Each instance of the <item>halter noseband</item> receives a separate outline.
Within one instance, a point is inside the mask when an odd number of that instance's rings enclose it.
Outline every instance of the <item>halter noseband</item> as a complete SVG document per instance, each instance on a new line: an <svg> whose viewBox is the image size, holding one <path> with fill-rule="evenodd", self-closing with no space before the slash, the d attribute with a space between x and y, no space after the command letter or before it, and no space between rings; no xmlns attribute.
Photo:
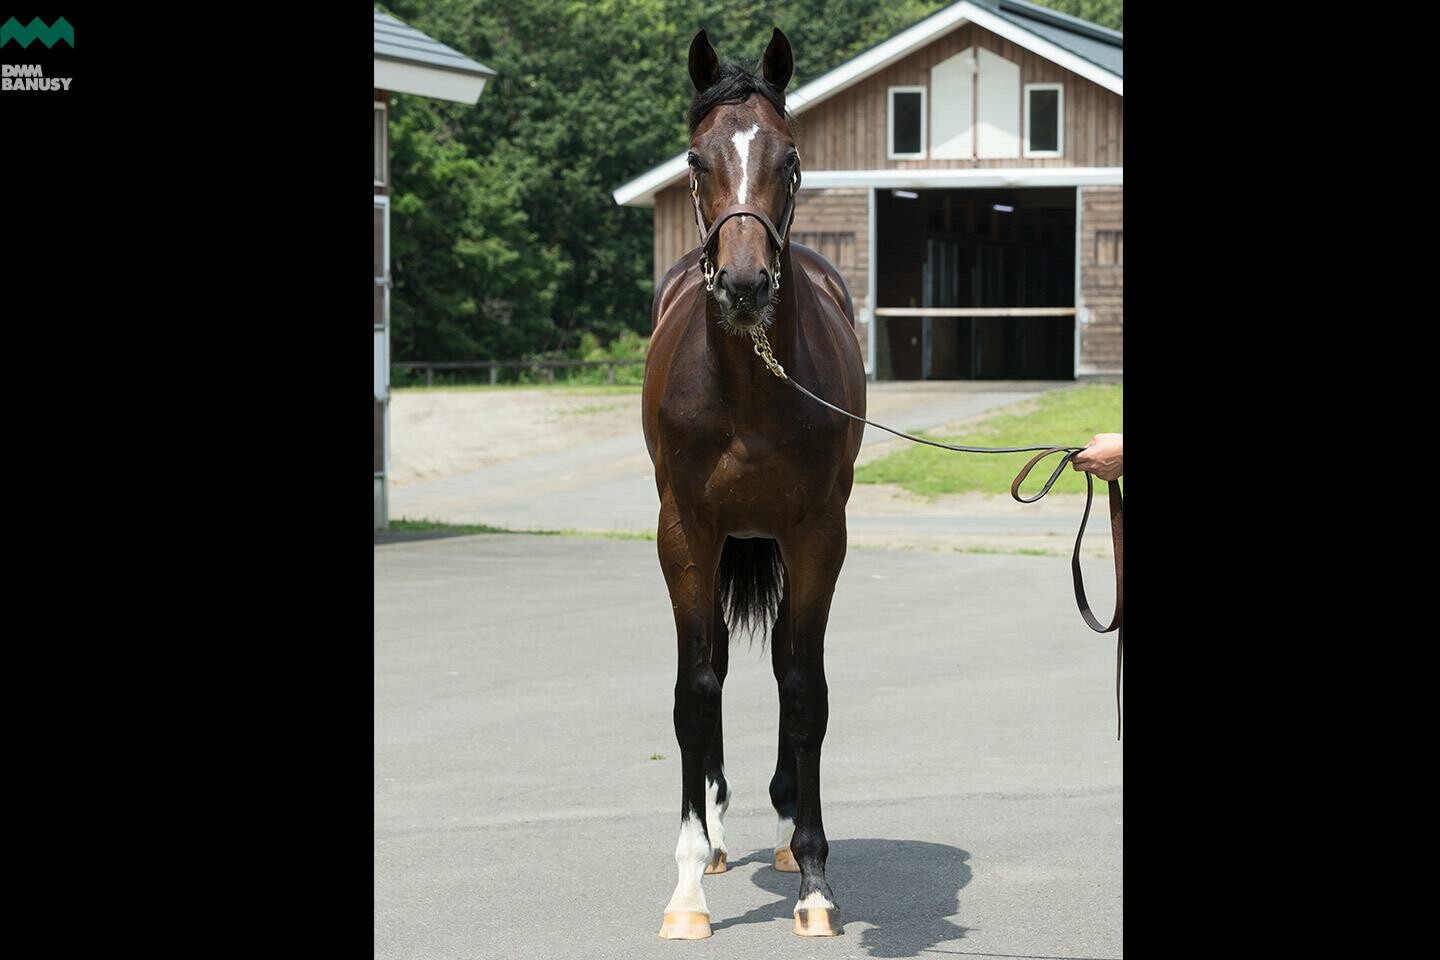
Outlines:
<svg viewBox="0 0 1440 960"><path fill-rule="evenodd" d="M698 198L698 180L692 172L690 179L690 190L694 206L697 227L700 237L702 274L705 279L707 292L712 292L716 273L710 254L711 247L715 240L722 225L730 219L740 216L753 216L761 222L775 248L772 276L772 289L778 291L781 279L780 256L787 242L795 211L795 198L800 180L798 163L790 178L786 206L781 218L785 224L783 233L777 229L766 213L758 207L748 204L735 204L724 209L707 230Z"/></svg>

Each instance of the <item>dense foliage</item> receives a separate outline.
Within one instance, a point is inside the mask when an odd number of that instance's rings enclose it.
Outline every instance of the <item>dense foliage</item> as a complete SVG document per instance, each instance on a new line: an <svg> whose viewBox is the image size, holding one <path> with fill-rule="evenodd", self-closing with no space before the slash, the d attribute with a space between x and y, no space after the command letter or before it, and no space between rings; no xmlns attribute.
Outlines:
<svg viewBox="0 0 1440 960"><path fill-rule="evenodd" d="M686 70L687 45L702 26L723 58L754 65L776 24L787 32L796 53L796 87L946 5L942 0L778 0L764 5L736 0L397 0L383 6L396 16L498 71L475 107L398 94L392 101L392 345L396 360L478 360L593 353L628 331L648 335L652 278L652 211L615 205L611 190L685 147L684 112L692 91ZM1048 0L1047 6L1120 29L1121 0ZM629 354L633 338L616 355Z"/></svg>

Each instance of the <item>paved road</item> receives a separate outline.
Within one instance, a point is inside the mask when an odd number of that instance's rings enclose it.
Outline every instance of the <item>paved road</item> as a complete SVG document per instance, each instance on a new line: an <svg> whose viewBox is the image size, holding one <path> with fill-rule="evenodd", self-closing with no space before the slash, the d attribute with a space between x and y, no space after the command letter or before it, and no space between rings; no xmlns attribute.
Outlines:
<svg viewBox="0 0 1440 960"><path fill-rule="evenodd" d="M594 440L579 435L571 445L516 457L513 442L507 460L439 478L415 480L392 487L390 499L391 516L429 519L452 523L480 523L515 529L569 529L593 531L654 531L659 507L653 472L640 429L639 397L608 399L608 419L625 418L634 428L621 436L602 429ZM907 432L932 428L1035 397L1063 385L1053 382L943 382L916 384L871 384L869 402L872 417ZM982 509L984 497L974 497L975 511L958 501L947 511L917 502L907 510L895 510L892 504L873 504L877 491L860 490L848 510L858 542L904 538L907 533L932 535L931 522L938 516L988 515L992 532L1000 532L998 517L1007 517L1002 530L1026 539L1075 530L1079 507L1066 501L1059 509ZM888 433L866 428L862 461L903 444ZM461 437L437 435L433 443L476 443L475 434L487 429L482 419ZM984 521L970 532L962 523L947 531L950 543L966 545L965 534L983 529ZM887 535L870 538L864 520L873 514L885 518L879 526ZM426 451L415 449L413 457L424 460ZM537 421L533 431L544 431L547 424ZM397 405L411 399L397 394ZM476 394L476 403L485 403L485 395ZM888 487L878 498L889 500Z"/></svg>
<svg viewBox="0 0 1440 960"><path fill-rule="evenodd" d="M651 542L499 535L391 543L375 546L375 952L377 958L915 957L932 955L1111 959L1121 956L1122 745L1115 741L1113 640L1089 633L1073 609L1066 559L851 549L837 591L827 644L832 717L825 748L824 791L832 884L847 924L844 937L801 941L789 932L798 878L769 866L775 823L766 792L774 761L777 701L768 661L737 639L725 692L726 767L737 795L726 823L734 870L704 880L716 935L699 943L664 942L655 937L674 880L680 768L671 723L674 635L667 598Z"/></svg>

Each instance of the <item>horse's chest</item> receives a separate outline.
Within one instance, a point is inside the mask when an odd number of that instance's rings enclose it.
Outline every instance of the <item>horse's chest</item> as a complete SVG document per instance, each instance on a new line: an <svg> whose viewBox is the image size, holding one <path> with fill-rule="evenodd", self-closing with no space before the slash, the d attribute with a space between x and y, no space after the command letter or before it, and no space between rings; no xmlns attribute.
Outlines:
<svg viewBox="0 0 1440 960"><path fill-rule="evenodd" d="M736 431L730 423L693 424L672 449L686 468L671 473L681 498L723 515L738 517L775 514L777 518L802 512L806 504L821 496L834 480L822 466L828 458L817 456L816 438L804 434L771 435L748 431Z"/></svg>
<svg viewBox="0 0 1440 960"><path fill-rule="evenodd" d="M707 485L714 488L728 484L746 486L760 482L767 474L772 476L791 468L793 459L787 443L772 441L766 437L752 435L729 435L716 439L714 461L706 477Z"/></svg>

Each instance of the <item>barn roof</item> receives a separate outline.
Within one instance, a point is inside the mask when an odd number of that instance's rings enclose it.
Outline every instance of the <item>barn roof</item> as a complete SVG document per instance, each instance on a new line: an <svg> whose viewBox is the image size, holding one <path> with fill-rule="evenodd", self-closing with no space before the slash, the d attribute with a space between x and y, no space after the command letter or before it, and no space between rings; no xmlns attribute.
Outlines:
<svg viewBox="0 0 1440 960"><path fill-rule="evenodd" d="M1123 97L1123 33L1020 0L960 0L903 31L853 57L813 81L787 94L787 110L794 116L834 96L967 22L976 24ZM657 192L681 180L687 168L685 150L612 191L617 205L652 206Z"/></svg>
<svg viewBox="0 0 1440 960"><path fill-rule="evenodd" d="M993 9L1000 17L1025 29L1093 63L1118 77L1123 76L1123 33L1022 0L971 0L978 5Z"/></svg>
<svg viewBox="0 0 1440 960"><path fill-rule="evenodd" d="M376 9L374 13L374 56L381 58L441 68L456 72L495 77L496 71L472 59L388 14Z"/></svg>
<svg viewBox="0 0 1440 960"><path fill-rule="evenodd" d="M376 8L374 14L375 88L475 104L487 79L496 75L496 71Z"/></svg>

